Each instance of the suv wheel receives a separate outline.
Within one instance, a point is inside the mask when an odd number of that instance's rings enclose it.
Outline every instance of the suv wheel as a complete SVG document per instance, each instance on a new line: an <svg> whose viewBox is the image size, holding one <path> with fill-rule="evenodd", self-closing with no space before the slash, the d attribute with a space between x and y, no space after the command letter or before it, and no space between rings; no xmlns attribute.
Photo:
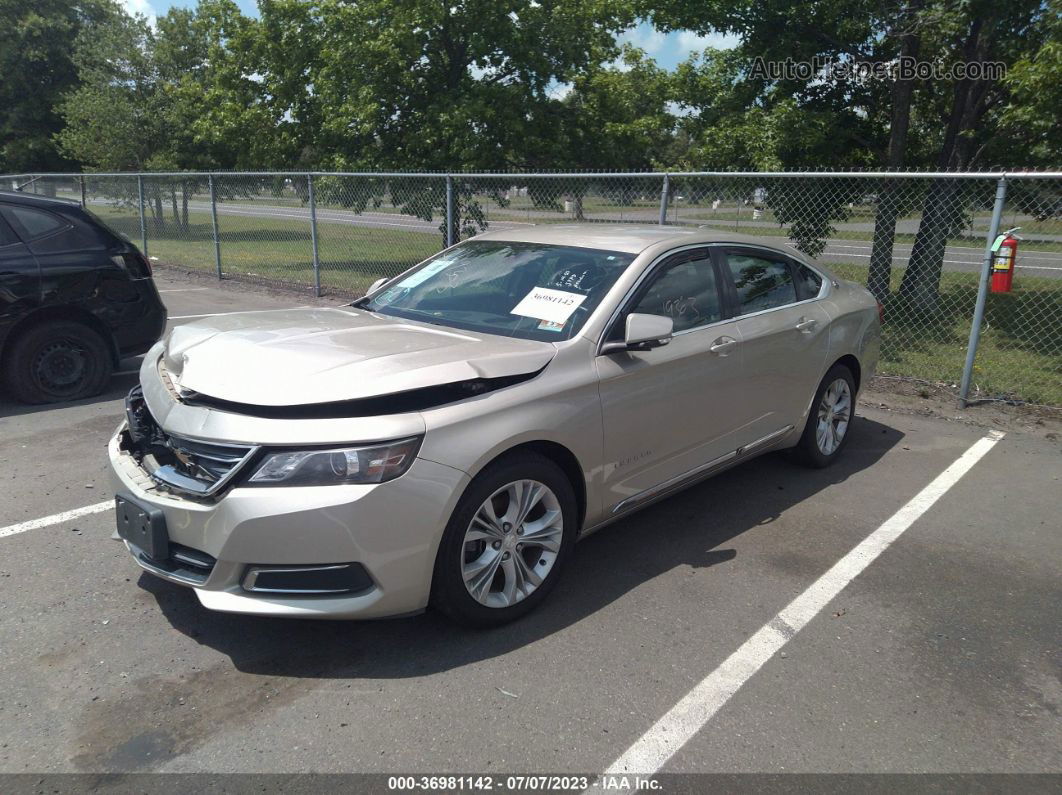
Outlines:
<svg viewBox="0 0 1062 795"><path fill-rule="evenodd" d="M575 541L577 513L574 491L564 472L548 458L530 452L514 454L491 465L473 480L451 517L438 552L433 580L432 603L452 619L467 626L486 627L500 625L520 617L536 607L554 586Z"/></svg>
<svg viewBox="0 0 1062 795"><path fill-rule="evenodd" d="M41 323L21 333L11 344L6 356L3 376L6 387L15 398L25 403L36 404L80 399L98 394L106 385L113 369L111 352L106 342L96 331L81 323L66 321Z"/></svg>
<svg viewBox="0 0 1062 795"><path fill-rule="evenodd" d="M854 415L856 388L850 371L845 365L836 364L825 375L816 392L803 434L793 453L799 462L814 468L822 468L834 463L848 441L850 428Z"/></svg>

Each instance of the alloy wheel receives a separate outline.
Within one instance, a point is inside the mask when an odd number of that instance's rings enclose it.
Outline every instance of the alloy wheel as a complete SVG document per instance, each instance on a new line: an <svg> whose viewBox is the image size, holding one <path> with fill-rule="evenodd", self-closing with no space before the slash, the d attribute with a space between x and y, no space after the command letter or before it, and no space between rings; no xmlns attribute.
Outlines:
<svg viewBox="0 0 1062 795"><path fill-rule="evenodd" d="M818 409L818 420L816 430L816 440L819 450L826 456L832 455L840 446L845 436L851 418L852 406L851 391L847 381L841 377L831 383L824 393Z"/></svg>
<svg viewBox="0 0 1062 795"><path fill-rule="evenodd" d="M543 583L555 564L563 540L563 514L559 500L552 490L542 483L534 480L518 480L501 487L482 503L466 530L462 547L462 575L467 592L480 604L494 608L509 607L525 599Z"/></svg>

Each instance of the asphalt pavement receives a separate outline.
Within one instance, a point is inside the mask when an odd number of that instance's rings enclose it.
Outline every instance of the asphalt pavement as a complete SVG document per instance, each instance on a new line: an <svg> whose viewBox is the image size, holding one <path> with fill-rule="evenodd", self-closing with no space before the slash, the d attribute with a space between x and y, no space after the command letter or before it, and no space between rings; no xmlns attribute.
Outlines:
<svg viewBox="0 0 1062 795"><path fill-rule="evenodd" d="M763 456L638 513L580 543L562 582L541 609L516 624L484 633L459 629L432 612L406 619L359 623L274 620L208 613L189 591L142 573L112 535L114 513L105 507L64 519L34 522L110 501L104 449L136 377L127 371L96 399L50 407L21 407L0 398L0 599L0 772L173 772L602 773L626 753L665 745L656 726L684 703L693 707L676 718L690 736L670 749L659 772L1062 773L1060 650L1062 468L1058 440L891 411L862 403L844 459L827 470L805 470L776 454ZM302 297L266 294L243 285L209 286L160 274L158 281L174 324L207 314L302 304ZM798 629L784 622L787 607L841 570L846 579ZM709 706L713 683L768 627L781 635L756 665L746 664ZM899 527L902 532L853 569L841 562Z"/></svg>

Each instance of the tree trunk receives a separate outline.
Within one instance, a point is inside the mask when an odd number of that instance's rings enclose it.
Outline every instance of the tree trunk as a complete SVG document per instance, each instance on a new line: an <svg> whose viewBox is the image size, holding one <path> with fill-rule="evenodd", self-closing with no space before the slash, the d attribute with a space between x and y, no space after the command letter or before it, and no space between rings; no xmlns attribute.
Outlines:
<svg viewBox="0 0 1062 795"><path fill-rule="evenodd" d="M170 189L170 198L173 217L178 230L181 230L181 220L178 208L176 191L172 186Z"/></svg>
<svg viewBox="0 0 1062 795"><path fill-rule="evenodd" d="M901 196L903 185L899 180L887 179L883 183L879 192L875 216L872 249L868 273L868 288L878 300L884 302L890 294L891 274L896 225L903 204ZM886 165L888 170L897 170L904 166L912 102L913 81L898 78L892 86L892 101L890 131ZM920 47L920 37L915 29L915 17L921 6L920 1L909 5L903 22L907 29L901 34L900 57L917 59Z"/></svg>
<svg viewBox="0 0 1062 795"><path fill-rule="evenodd" d="M165 218L163 212L161 191L156 191L153 200L153 219L156 231L160 232L165 229Z"/></svg>
<svg viewBox="0 0 1062 795"><path fill-rule="evenodd" d="M909 262L900 286L900 294L918 306L931 310L936 308L940 282L948 240L962 222L964 205L960 181L955 179L939 179L930 184Z"/></svg>
<svg viewBox="0 0 1062 795"><path fill-rule="evenodd" d="M964 186L957 179L939 179L930 184L909 262L900 286L900 294L928 311L936 308L945 253L949 237L961 228L966 204ZM942 147L937 159L937 170L962 170L968 166L972 155L974 141L971 135L987 109L986 97L991 81L966 79L956 83ZM982 61L993 44L991 36L983 36L983 20L977 18L971 22L963 49L965 62Z"/></svg>

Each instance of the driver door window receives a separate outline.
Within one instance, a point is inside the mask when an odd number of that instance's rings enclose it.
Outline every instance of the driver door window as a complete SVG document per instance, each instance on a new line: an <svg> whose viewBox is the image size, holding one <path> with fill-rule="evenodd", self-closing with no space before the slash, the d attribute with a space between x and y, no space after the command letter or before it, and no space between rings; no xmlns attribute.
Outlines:
<svg viewBox="0 0 1062 795"><path fill-rule="evenodd" d="M689 259L666 266L656 275L646 291L630 310L635 313L653 314L669 317L673 320L675 334L722 320L722 307L715 269L707 253L698 255L697 259Z"/></svg>

